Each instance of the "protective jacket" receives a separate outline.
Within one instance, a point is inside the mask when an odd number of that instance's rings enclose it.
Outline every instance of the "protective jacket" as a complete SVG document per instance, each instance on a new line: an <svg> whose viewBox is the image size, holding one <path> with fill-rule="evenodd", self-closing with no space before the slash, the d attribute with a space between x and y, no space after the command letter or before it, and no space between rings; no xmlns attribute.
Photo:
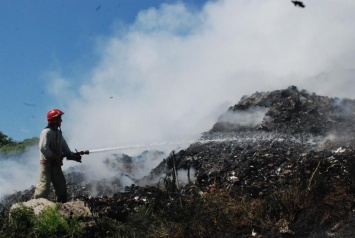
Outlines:
<svg viewBox="0 0 355 238"><path fill-rule="evenodd" d="M66 141L62 135L62 134L61 130L50 128L52 127L47 127L40 133L39 148L41 153L40 158L40 162L42 163L46 162L47 159L58 160L60 156L61 158L66 157L70 157L74 154L70 149Z"/></svg>
<svg viewBox="0 0 355 238"><path fill-rule="evenodd" d="M50 191L50 186L52 182L58 202L67 202L67 195L66 180L63 173L61 168L62 164L63 157L71 158L74 154L69 148L67 143L62 135L62 131L49 126L43 130L40 135L39 147L40 151L40 177L37 183L35 191L34 198L48 198Z"/></svg>

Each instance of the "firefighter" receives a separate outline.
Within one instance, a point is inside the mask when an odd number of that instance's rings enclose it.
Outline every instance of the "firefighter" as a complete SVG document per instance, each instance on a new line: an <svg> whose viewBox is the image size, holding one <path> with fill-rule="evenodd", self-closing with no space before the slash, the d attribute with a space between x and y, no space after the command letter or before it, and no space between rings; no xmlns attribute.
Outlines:
<svg viewBox="0 0 355 238"><path fill-rule="evenodd" d="M57 197L57 202L63 203L67 201L67 192L66 181L61 167L63 164L63 158L65 157L69 160L73 160L81 163L81 155L71 151L66 141L62 135L61 129L62 115L65 113L58 109L52 109L47 114L48 126L42 130L39 141L40 157L40 176L35 189L34 198L48 198L51 182Z"/></svg>

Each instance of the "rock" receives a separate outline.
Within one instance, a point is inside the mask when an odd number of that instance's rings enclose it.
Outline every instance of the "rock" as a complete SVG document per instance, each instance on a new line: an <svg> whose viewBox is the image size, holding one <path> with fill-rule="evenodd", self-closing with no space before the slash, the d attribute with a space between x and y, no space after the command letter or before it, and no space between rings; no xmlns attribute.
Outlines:
<svg viewBox="0 0 355 238"><path fill-rule="evenodd" d="M79 200L74 200L76 201L71 201L66 203L60 204L59 210L61 214L67 217L71 216L82 217L92 217L92 214L90 210L85 204L84 202Z"/></svg>
<svg viewBox="0 0 355 238"><path fill-rule="evenodd" d="M16 208L23 206L33 209L35 214L37 215L39 214L45 209L49 207L55 207L56 205L56 203L55 203L43 198L38 198L40 199L32 199L26 202L16 203L11 206L10 211Z"/></svg>
<svg viewBox="0 0 355 238"><path fill-rule="evenodd" d="M73 216L82 217L91 217L92 215L89 208L85 205L83 201L72 201L65 203L56 203L43 198L38 198L40 199L32 199L26 202L22 202L13 204L10 209L10 211L16 208L18 208L22 206L30 208L34 210L35 215L39 214L44 210L49 207L53 207L58 206L58 209L60 213L64 216L69 217L75 215Z"/></svg>

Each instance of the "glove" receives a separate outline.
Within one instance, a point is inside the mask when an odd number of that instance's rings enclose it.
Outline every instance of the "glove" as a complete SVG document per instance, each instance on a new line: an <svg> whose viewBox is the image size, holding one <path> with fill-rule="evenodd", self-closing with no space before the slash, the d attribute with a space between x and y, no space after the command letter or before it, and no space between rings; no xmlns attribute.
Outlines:
<svg viewBox="0 0 355 238"><path fill-rule="evenodd" d="M63 156L58 154L53 154L51 158L50 158L53 162L53 163L57 164L61 166L63 165Z"/></svg>
<svg viewBox="0 0 355 238"><path fill-rule="evenodd" d="M79 154L74 153L74 154L67 158L67 160L73 160L80 163L83 162L81 160L82 156Z"/></svg>

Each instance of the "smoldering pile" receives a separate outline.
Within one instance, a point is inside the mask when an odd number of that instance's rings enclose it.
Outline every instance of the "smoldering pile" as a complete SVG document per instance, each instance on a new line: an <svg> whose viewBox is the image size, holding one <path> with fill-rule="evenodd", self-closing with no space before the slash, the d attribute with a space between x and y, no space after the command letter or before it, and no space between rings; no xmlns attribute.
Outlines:
<svg viewBox="0 0 355 238"><path fill-rule="evenodd" d="M186 169L193 168L196 172L197 183L207 188L212 185L222 187L237 188L238 193L245 193L255 196L261 196L275 189L286 186L298 178L308 179L319 164L330 181L340 183L350 183L347 162L353 158L355 152L352 146L355 140L354 134L355 128L355 100L332 98L311 94L304 90L300 92L294 85L286 89L263 93L258 92L249 97L243 97L241 101L226 112L213 127L209 132L204 133L201 140L210 140L215 142L193 144L187 149L176 154L176 169ZM242 117L238 114L247 115L248 110L252 112L261 111L265 113L260 124L252 126L246 126L240 123ZM214 139L224 139L216 143ZM239 120L230 120L234 117Z"/></svg>
<svg viewBox="0 0 355 238"><path fill-rule="evenodd" d="M349 176L348 163L355 155L355 151L352 147L355 140L355 101L348 99L331 98L310 93L304 90L299 91L294 85L286 89L269 92L258 92L250 96L245 96L235 105L229 108L227 112L221 116L211 130L202 134L200 141L190 145L187 149L172 153L164 158L161 163L146 176L138 179L132 179L132 185L122 183L122 175L132 178L134 173L132 158L128 156L115 158L125 160L124 167L115 167L114 163L115 159L104 161L119 172L121 176L108 180L94 181L86 184L83 174L74 170L69 170L66 175L68 184L69 199L79 199L85 202L94 213L107 216L118 220L123 221L141 205L151 199L155 199L168 206L170 197L165 191L164 186L174 181L186 181L186 184L176 184L178 196L199 196L194 188L198 187L202 193L209 193L218 188L228 189L232 193L261 198L277 189L281 189L296 183L310 183L315 171L320 171L324 176L324 183L343 184L350 185L351 181ZM29 199L33 193L33 188L26 191L20 192L7 197L9 203ZM97 196L91 196L90 192L95 185ZM55 197L51 193L51 200ZM304 184L305 188L310 184Z"/></svg>
<svg viewBox="0 0 355 238"><path fill-rule="evenodd" d="M134 212L135 208L151 197L162 200L168 204L169 200L161 189L156 189L157 185L162 185L162 179L172 181L176 175L178 181L183 180L188 184L181 184L179 192L181 196L194 196L194 187L198 186L201 191L207 193L216 188L225 188L237 194L244 194L254 197L262 197L275 190L297 183L309 181L313 173L317 170L326 175L324 183L333 183L350 184L347 161L355 156L355 151L352 147L354 140L353 134L355 122L354 111L355 101L346 99L331 98L309 93L305 90L301 91L293 86L284 90L262 93L257 92L249 97L243 97L239 103L229 109L209 131L203 134L199 142L192 144L185 150L173 152L145 177L136 182L136 186L126 187L124 192L117 193L112 197L105 196L96 198L88 196L80 197L102 212L114 204L122 204L113 209L122 213ZM260 123L243 124L239 123L242 118L237 114L247 115L248 110L254 114L259 110L264 114ZM157 181L154 186L139 187L139 184L149 184L148 181ZM107 205L102 204L103 199ZM233 117L239 119L233 121Z"/></svg>

